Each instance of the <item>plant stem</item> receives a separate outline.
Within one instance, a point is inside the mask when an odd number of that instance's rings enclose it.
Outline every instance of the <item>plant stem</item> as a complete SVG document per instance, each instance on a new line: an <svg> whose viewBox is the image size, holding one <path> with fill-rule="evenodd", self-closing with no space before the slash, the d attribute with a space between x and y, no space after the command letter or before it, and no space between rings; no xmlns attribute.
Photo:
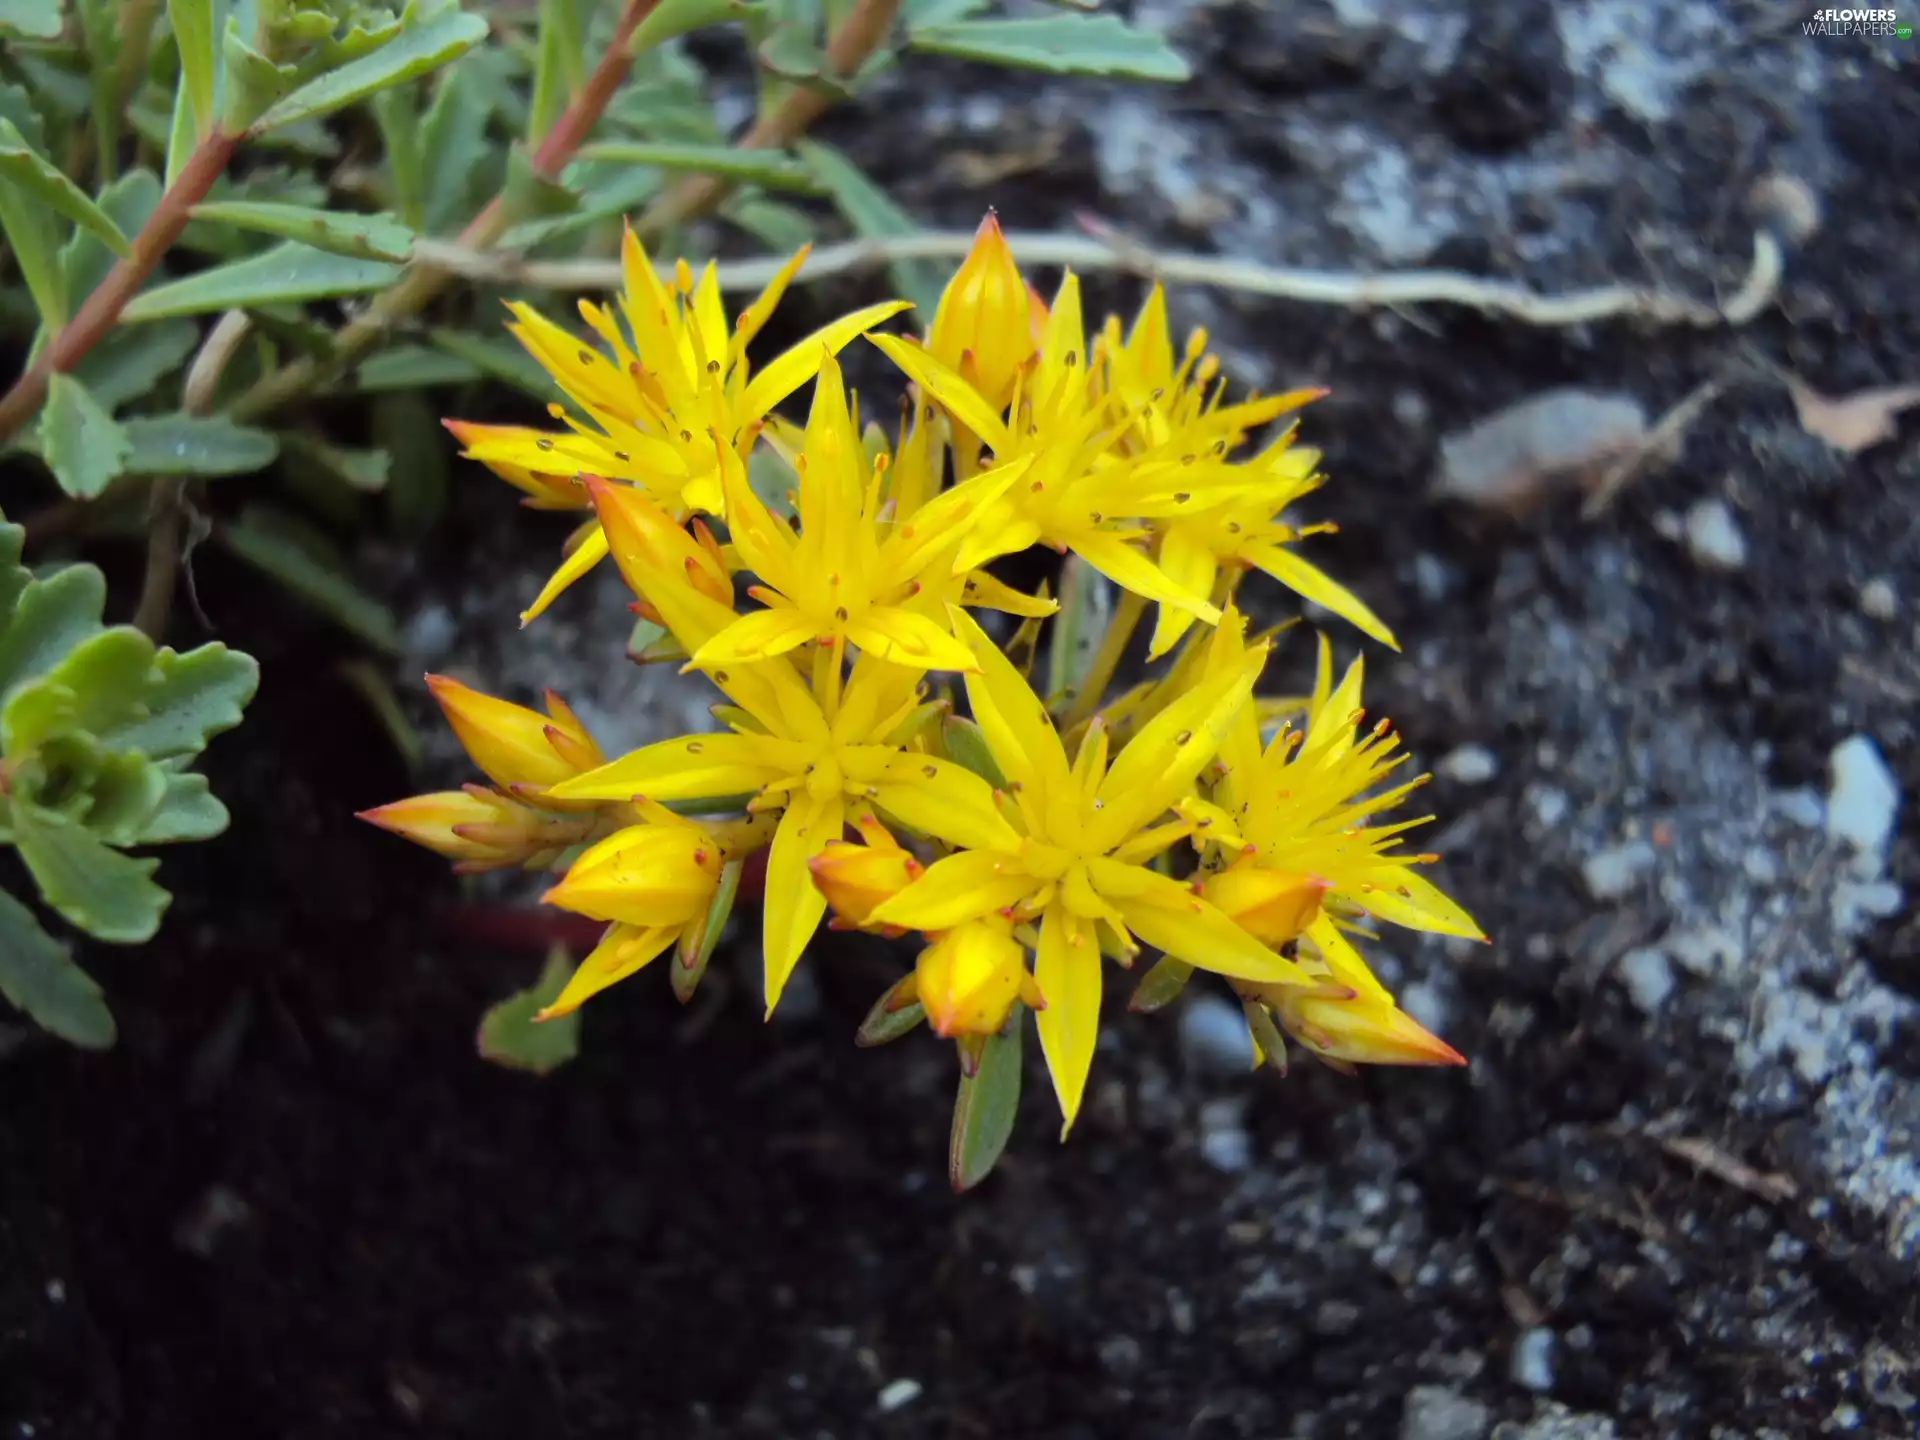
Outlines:
<svg viewBox="0 0 1920 1440"><path fill-rule="evenodd" d="M851 78L886 41L900 9L900 0L864 0L829 39L826 54L829 71L839 79ZM801 137L835 102L827 90L803 87L795 89L771 115L760 115L735 145L735 149L778 149ZM735 182L708 175L691 175L649 205L634 227L644 237L651 237L711 210L725 198Z"/></svg>
<svg viewBox="0 0 1920 1440"><path fill-rule="evenodd" d="M188 161L132 244L133 255L121 258L107 277L88 297L75 319L54 338L40 357L0 399L0 443L8 439L37 414L45 399L52 374L71 371L113 328L126 304L135 296L190 219L191 208L202 200L230 161L240 137L216 128L198 144Z"/></svg>
<svg viewBox="0 0 1920 1440"><path fill-rule="evenodd" d="M1063 722L1063 729L1069 729L1089 718L1098 710L1146 608L1146 600L1133 591L1121 589L1115 610L1092 665Z"/></svg>
<svg viewBox="0 0 1920 1440"><path fill-rule="evenodd" d="M304 357L263 376L233 404L229 414L244 423L273 411L316 386L338 377L376 348L394 326L418 313L457 278L457 273L417 258L395 286L377 296L364 313L334 337L333 351L324 361ZM587 82L547 134L532 158L532 171L543 180L555 181L598 123L609 102L625 80L633 63L632 38L640 23L655 9L660 0L628 0L608 49ZM456 245L469 250L488 251L520 218L504 191L491 200L460 235Z"/></svg>

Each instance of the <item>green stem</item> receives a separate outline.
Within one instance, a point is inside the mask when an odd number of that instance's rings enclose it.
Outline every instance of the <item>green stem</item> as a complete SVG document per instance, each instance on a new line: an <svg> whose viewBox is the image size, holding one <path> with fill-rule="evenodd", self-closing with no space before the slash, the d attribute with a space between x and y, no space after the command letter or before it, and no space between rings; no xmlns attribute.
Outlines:
<svg viewBox="0 0 1920 1440"><path fill-rule="evenodd" d="M1062 727L1069 730L1091 717L1098 709L1146 609L1147 601L1134 591L1121 589L1116 609L1084 683L1074 697Z"/></svg>

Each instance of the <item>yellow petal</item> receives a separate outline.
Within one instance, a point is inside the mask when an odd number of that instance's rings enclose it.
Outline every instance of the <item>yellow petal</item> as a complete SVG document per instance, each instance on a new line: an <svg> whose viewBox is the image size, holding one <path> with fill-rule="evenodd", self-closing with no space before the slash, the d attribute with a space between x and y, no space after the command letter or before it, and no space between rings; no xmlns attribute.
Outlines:
<svg viewBox="0 0 1920 1440"><path fill-rule="evenodd" d="M563 592L593 569L610 551L604 528L596 524L566 558L546 583L534 601L519 617L523 627L544 613Z"/></svg>
<svg viewBox="0 0 1920 1440"><path fill-rule="evenodd" d="M1021 869L1012 854L969 849L935 862L916 881L869 913L869 922L937 933L1001 911L1027 898L1039 888L1038 883Z"/></svg>
<svg viewBox="0 0 1920 1440"><path fill-rule="evenodd" d="M942 363L924 349L893 336L869 334L867 339L883 351L903 372L997 455L1006 456L1013 450L1010 434L998 411L956 371Z"/></svg>
<svg viewBox="0 0 1920 1440"><path fill-rule="evenodd" d="M547 733L554 719L533 710L480 692L446 676L428 675L425 681L463 747L478 768L505 791L519 784L545 788L575 775L578 767L551 742Z"/></svg>
<svg viewBox="0 0 1920 1440"><path fill-rule="evenodd" d="M1345 892L1349 898L1379 918L1412 929L1484 941L1486 936L1473 917L1441 890L1409 867L1397 867L1391 879L1366 890Z"/></svg>
<svg viewBox="0 0 1920 1440"><path fill-rule="evenodd" d="M727 358L728 368L738 363L773 314L793 279L811 254L811 244L803 244L754 300L739 313Z"/></svg>
<svg viewBox="0 0 1920 1440"><path fill-rule="evenodd" d="M1204 598L1196 599L1167 576L1141 551L1114 534L1089 530L1066 537L1075 553L1117 584L1147 599L1186 611L1208 624L1216 624L1221 612Z"/></svg>
<svg viewBox="0 0 1920 1440"><path fill-rule="evenodd" d="M1043 703L1001 650L959 606L948 607L955 633L969 645L981 669L965 679L972 714L1007 781L1029 788L1034 802L1044 805L1049 795L1066 793L1071 772L1059 736Z"/></svg>
<svg viewBox="0 0 1920 1440"><path fill-rule="evenodd" d="M815 637L818 629L808 617L790 608L760 610L742 616L706 642L694 655L690 663L695 668L710 670L720 666L752 663L783 655Z"/></svg>
<svg viewBox="0 0 1920 1440"><path fill-rule="evenodd" d="M626 800L637 794L664 801L720 798L757 792L765 785L795 771L804 763L803 748L790 742L746 735L708 734L664 741L641 748L553 789L556 799Z"/></svg>
<svg viewBox="0 0 1920 1440"><path fill-rule="evenodd" d="M1332 919L1322 914L1307 928L1302 949L1318 955L1337 983L1350 987L1362 998L1392 1004L1392 996L1374 974L1361 954Z"/></svg>
<svg viewBox="0 0 1920 1440"><path fill-rule="evenodd" d="M762 417L818 373L824 356L835 355L851 341L904 310L912 308L908 301L891 301L865 307L811 333L775 359L753 376L740 402L740 414L755 419Z"/></svg>
<svg viewBox="0 0 1920 1440"><path fill-rule="evenodd" d="M909 828L956 845L979 850L1013 850L1021 839L1000 813L991 784L959 763L927 755L883 752L872 756L862 753L848 754L843 762L850 781L870 786L872 802Z"/></svg>
<svg viewBox="0 0 1920 1440"><path fill-rule="evenodd" d="M1035 1015L1037 1028L1063 1118L1061 1137L1064 1141L1079 1111L1097 1043L1103 983L1101 954L1088 929L1057 904L1049 908L1041 923L1034 974L1047 1006Z"/></svg>
<svg viewBox="0 0 1920 1440"><path fill-rule="evenodd" d="M1218 567L1217 559L1193 526L1176 525L1165 531L1161 539L1158 558L1161 571L1175 585L1197 600L1205 601L1211 593ZM1159 610L1149 652L1149 659L1156 659L1168 652L1194 623L1195 615L1190 611L1162 603Z"/></svg>
<svg viewBox="0 0 1920 1440"><path fill-rule="evenodd" d="M974 671L979 669L971 650L930 618L898 607L875 606L846 626L847 638L863 651L901 665L928 671Z"/></svg>
<svg viewBox="0 0 1920 1440"><path fill-rule="evenodd" d="M1087 862L1092 881L1104 898L1121 910L1129 929L1141 939L1177 959L1214 973L1257 981L1310 982L1305 971L1250 936L1223 913L1175 880L1138 866L1125 866L1097 857Z"/></svg>
<svg viewBox="0 0 1920 1440"><path fill-rule="evenodd" d="M844 799L838 794L818 800L803 790L794 795L777 828L769 856L765 890L763 941L767 1014L770 1018L791 974L825 914L827 898L812 882L810 863L830 842L840 839L844 825Z"/></svg>
<svg viewBox="0 0 1920 1440"><path fill-rule="evenodd" d="M1005 584L984 570L976 569L965 574L961 603L967 607L983 608L1026 617L1048 617L1058 612L1058 601L1028 595Z"/></svg>
<svg viewBox="0 0 1920 1440"><path fill-rule="evenodd" d="M1280 544L1250 547L1246 557L1268 574L1298 594L1347 620L1370 637L1397 651L1400 647L1392 632L1363 601L1316 567Z"/></svg>
<svg viewBox="0 0 1920 1440"><path fill-rule="evenodd" d="M536 1016L536 1020L547 1020L573 1013L590 997L637 972L673 944L679 933L678 926L646 927L623 925L613 925L600 943L580 964L559 996Z"/></svg>
<svg viewBox="0 0 1920 1440"><path fill-rule="evenodd" d="M722 444L717 449L718 470L729 534L742 562L766 583L784 594L793 595L802 583L794 569L795 538L789 525L772 514L751 487L746 467L732 447Z"/></svg>

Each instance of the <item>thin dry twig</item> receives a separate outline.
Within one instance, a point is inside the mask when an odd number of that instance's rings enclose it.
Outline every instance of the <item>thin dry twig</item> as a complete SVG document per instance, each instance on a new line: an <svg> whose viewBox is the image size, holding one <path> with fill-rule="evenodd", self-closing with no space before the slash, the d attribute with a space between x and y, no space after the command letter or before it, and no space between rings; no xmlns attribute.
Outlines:
<svg viewBox="0 0 1920 1440"><path fill-rule="evenodd" d="M1698 1136L1656 1136L1655 1141L1666 1154L1693 1167L1699 1173L1708 1174L1756 1198L1772 1203L1783 1203L1796 1199L1800 1191L1791 1177L1777 1172L1763 1172L1722 1148L1710 1139Z"/></svg>

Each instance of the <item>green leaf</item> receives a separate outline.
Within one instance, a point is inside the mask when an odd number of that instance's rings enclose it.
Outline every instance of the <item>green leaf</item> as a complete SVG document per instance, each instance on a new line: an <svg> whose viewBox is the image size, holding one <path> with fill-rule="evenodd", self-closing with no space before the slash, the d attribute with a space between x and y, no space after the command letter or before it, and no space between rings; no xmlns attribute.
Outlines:
<svg viewBox="0 0 1920 1440"><path fill-rule="evenodd" d="M63 327L69 317L69 298L59 257L59 238L52 213L29 192L0 177L0 224L42 324L43 335Z"/></svg>
<svg viewBox="0 0 1920 1440"><path fill-rule="evenodd" d="M580 160L654 167L676 171L687 171L759 185L765 188L815 194L822 191L822 180L809 166L787 151L771 149L747 149L723 145L653 144L610 140L581 148Z"/></svg>
<svg viewBox="0 0 1920 1440"><path fill-rule="evenodd" d="M385 450L335 446L314 436L289 434L281 438L281 450L286 472L361 494L375 494L384 490L390 479L390 457Z"/></svg>
<svg viewBox="0 0 1920 1440"><path fill-rule="evenodd" d="M688 1003L692 998L732 914L744 865L742 860L731 860L724 865L718 885L707 912L698 925L685 928L677 945L675 961L671 968L671 986L680 1003Z"/></svg>
<svg viewBox="0 0 1920 1440"><path fill-rule="evenodd" d="M722 216L774 251L790 254L815 238L815 224L811 216L796 207L748 191L737 195L721 209Z"/></svg>
<svg viewBox="0 0 1920 1440"><path fill-rule="evenodd" d="M1195 969L1192 965L1170 956L1165 956L1147 971L1136 988L1129 1002L1130 1012L1146 1014L1157 1012L1178 998L1192 977Z"/></svg>
<svg viewBox="0 0 1920 1440"><path fill-rule="evenodd" d="M529 219L569 214L579 209L580 197L570 189L538 174L533 167L532 158L523 146L516 145L508 152L507 175L503 195L510 214L525 219Z"/></svg>
<svg viewBox="0 0 1920 1440"><path fill-rule="evenodd" d="M224 833L231 820L226 806L212 794L206 777L196 773L178 773L167 776L167 787L161 802L130 842L139 846L207 840Z"/></svg>
<svg viewBox="0 0 1920 1440"><path fill-rule="evenodd" d="M420 126L420 149L426 181L425 232L432 234L451 233L477 210L477 194L492 152L487 132L490 110L476 56L455 65L438 77L434 97Z"/></svg>
<svg viewBox="0 0 1920 1440"><path fill-rule="evenodd" d="M278 452L278 439L269 431L239 425L222 417L202 417L179 413L161 416L131 418L122 423L132 449L125 467L128 472L146 475L220 476L253 473L272 463Z"/></svg>
<svg viewBox="0 0 1920 1440"><path fill-rule="evenodd" d="M980 1183L994 1167L1010 1138L1019 1105L1023 1063L1024 1006L1017 1002L1004 1030L986 1039L975 1074L961 1076L953 1118L949 1152L949 1178L955 1192L963 1192Z"/></svg>
<svg viewBox="0 0 1920 1440"><path fill-rule="evenodd" d="M425 226L427 182L423 159L422 139L415 86L396 86L383 91L374 97L371 108L380 132L393 187L394 200L405 223L417 230Z"/></svg>
<svg viewBox="0 0 1920 1440"><path fill-rule="evenodd" d="M925 1020L924 1006L915 998L901 999L901 992L909 988L916 979L915 974L909 973L886 990L875 1003L856 1032L855 1042L858 1047L867 1048L890 1043L909 1033Z"/></svg>
<svg viewBox="0 0 1920 1440"><path fill-rule="evenodd" d="M443 352L416 345L400 345L378 354L361 363L353 374L353 388L357 393L368 394L468 383L482 378L482 371L471 362Z"/></svg>
<svg viewBox="0 0 1920 1440"><path fill-rule="evenodd" d="M365 594L349 576L347 563L331 545L289 516L264 506L253 506L218 533L226 546L237 556L276 580L298 599L379 650L398 656L402 649L398 625L389 609Z"/></svg>
<svg viewBox="0 0 1920 1440"><path fill-rule="evenodd" d="M252 124L250 133L258 134L297 120L325 115L365 99L379 91L417 77L454 60L482 42L490 32L485 18L445 9L437 15L407 26L398 36L378 49L303 85L271 107Z"/></svg>
<svg viewBox="0 0 1920 1440"><path fill-rule="evenodd" d="M969 21L923 25L910 32L909 45L914 50L1047 73L1088 75L1177 83L1191 79L1191 68L1160 36L1132 26L1112 15Z"/></svg>
<svg viewBox="0 0 1920 1440"><path fill-rule="evenodd" d="M152 938L172 897L150 878L160 863L153 858L135 859L107 846L76 820L32 805L16 803L13 808L16 844L46 903L77 927L108 943L141 944Z"/></svg>
<svg viewBox="0 0 1920 1440"><path fill-rule="evenodd" d="M137 754L100 754L87 769L84 807L74 805L73 814L97 839L110 846L119 847L133 844L141 830L165 800L170 775L164 766ZM80 745L85 738L77 734L63 737L60 745Z"/></svg>
<svg viewBox="0 0 1920 1440"><path fill-rule="evenodd" d="M743 20L765 9L765 5L749 3L745 0L660 0L636 29L632 43L635 53L644 53L692 31L731 21Z"/></svg>
<svg viewBox="0 0 1920 1440"><path fill-rule="evenodd" d="M73 378L81 382L101 405L112 411L136 398L151 396L164 378L182 366L199 344L200 328L190 320L180 319L141 326L116 327L101 344L88 353L73 370Z"/></svg>
<svg viewBox="0 0 1920 1440"><path fill-rule="evenodd" d="M527 131L528 143L538 145L564 110L570 97L585 79L585 39L582 0L539 0L538 57Z"/></svg>
<svg viewBox="0 0 1920 1440"><path fill-rule="evenodd" d="M1111 583L1077 555L1070 556L1062 575L1059 609L1049 629L1048 671L1046 697L1050 703L1064 703L1072 699L1087 679L1102 643L1112 611Z"/></svg>
<svg viewBox="0 0 1920 1440"><path fill-rule="evenodd" d="M606 221L629 215L662 188L662 177L658 171L621 168L609 178L600 178L601 172L589 168L568 174L578 185L578 208L568 213L520 222L509 229L501 239L499 249L520 251L585 230Z"/></svg>
<svg viewBox="0 0 1920 1440"><path fill-rule="evenodd" d="M403 263L410 258L415 240L414 232L389 214L366 215L318 210L289 205L257 202L206 202L192 208L194 220L224 224L294 240L323 251L363 259Z"/></svg>
<svg viewBox="0 0 1920 1440"><path fill-rule="evenodd" d="M435 329L429 337L435 346L468 362L484 375L515 387L544 404L549 401L553 386L552 377L517 344L449 328Z"/></svg>
<svg viewBox="0 0 1920 1440"><path fill-rule="evenodd" d="M102 743L121 750L134 751L160 761L198 754L212 737L238 726L259 685L259 666L253 658L215 641L183 653L162 647L153 657L153 678L143 698L141 712L97 734Z"/></svg>
<svg viewBox="0 0 1920 1440"><path fill-rule="evenodd" d="M216 13L218 0L167 0L168 16L179 53L183 90L187 97L196 136L203 137L210 132L217 116L215 93L220 61L220 50Z"/></svg>
<svg viewBox="0 0 1920 1440"><path fill-rule="evenodd" d="M55 373L51 378L38 432L42 455L64 492L82 500L98 496L112 480L124 472L133 447L125 431L79 380L69 374Z"/></svg>
<svg viewBox="0 0 1920 1440"><path fill-rule="evenodd" d="M1004 788L1007 782L977 723L969 718L947 715L942 724L942 739L948 757L987 781L996 788Z"/></svg>
<svg viewBox="0 0 1920 1440"><path fill-rule="evenodd" d="M581 1017L578 1011L539 1023L534 1017L561 994L575 967L565 947L556 947L549 955L539 979L532 986L488 1009L481 1022L477 1037L477 1049L482 1058L499 1065L543 1076L576 1058Z"/></svg>
<svg viewBox="0 0 1920 1440"><path fill-rule="evenodd" d="M73 962L66 948L46 933L32 912L11 895L0 890L0 994L47 1031L82 1048L106 1049L115 1042L116 1028L99 986Z"/></svg>
<svg viewBox="0 0 1920 1440"><path fill-rule="evenodd" d="M160 179L145 168L133 169L103 189L99 204L118 227L129 233L137 233L147 222L160 202L162 191ZM100 239L88 231L78 230L61 252L60 258L67 295L76 302L84 299L107 277L116 261L112 251Z"/></svg>
<svg viewBox="0 0 1920 1440"><path fill-rule="evenodd" d="M337 255L290 241L262 254L216 266L184 279L156 287L135 298L123 311L123 321L136 322L290 302L302 302L370 292L386 288L401 275L401 266Z"/></svg>
<svg viewBox="0 0 1920 1440"><path fill-rule="evenodd" d="M188 89L182 84L176 88L166 135L165 162L163 176L165 186L170 188L174 184L192 156L197 144L197 121Z"/></svg>
<svg viewBox="0 0 1920 1440"><path fill-rule="evenodd" d="M93 565L76 564L27 584L18 597L9 627L0 638L0 697L50 671L78 644L101 629L106 590L103 574Z"/></svg>
<svg viewBox="0 0 1920 1440"><path fill-rule="evenodd" d="M112 219L56 166L35 151L12 123L0 118L0 176L41 204L95 234L119 256L131 258L133 247Z"/></svg>
<svg viewBox="0 0 1920 1440"><path fill-rule="evenodd" d="M910 32L924 26L936 26L967 18L988 8L988 0L905 0L902 9L902 19Z"/></svg>
<svg viewBox="0 0 1920 1440"><path fill-rule="evenodd" d="M880 188L840 152L818 141L801 141L796 149L834 199L835 206L861 238L882 239L914 234L919 228ZM901 297L910 300L923 315L932 316L944 287L945 277L927 261L901 261L888 266L893 288Z"/></svg>
<svg viewBox="0 0 1920 1440"><path fill-rule="evenodd" d="M386 498L392 523L403 536L422 533L444 513L451 484L450 452L434 411L419 394L382 395L372 406L373 439L392 460Z"/></svg>
<svg viewBox="0 0 1920 1440"><path fill-rule="evenodd" d="M33 581L32 573L20 563L24 545L25 531L23 526L4 523L4 517L0 515L0 637L4 637L12 621L17 603L26 589Z"/></svg>
<svg viewBox="0 0 1920 1440"><path fill-rule="evenodd" d="M0 714L0 734L7 754L23 756L58 735L75 730L97 734L134 716L148 687L154 659L152 642L131 626L118 626L92 634L75 646L52 669L33 683L13 687Z"/></svg>
<svg viewBox="0 0 1920 1440"><path fill-rule="evenodd" d="M45 151L45 122L30 93L24 86L10 83L0 83L0 117L12 123L34 149ZM7 0L0 0L0 9L4 8ZM37 0L25 0L25 3L37 3Z"/></svg>
<svg viewBox="0 0 1920 1440"><path fill-rule="evenodd" d="M63 20L57 0L0 0L0 30L9 31L22 38L38 40L57 40L61 35Z"/></svg>

